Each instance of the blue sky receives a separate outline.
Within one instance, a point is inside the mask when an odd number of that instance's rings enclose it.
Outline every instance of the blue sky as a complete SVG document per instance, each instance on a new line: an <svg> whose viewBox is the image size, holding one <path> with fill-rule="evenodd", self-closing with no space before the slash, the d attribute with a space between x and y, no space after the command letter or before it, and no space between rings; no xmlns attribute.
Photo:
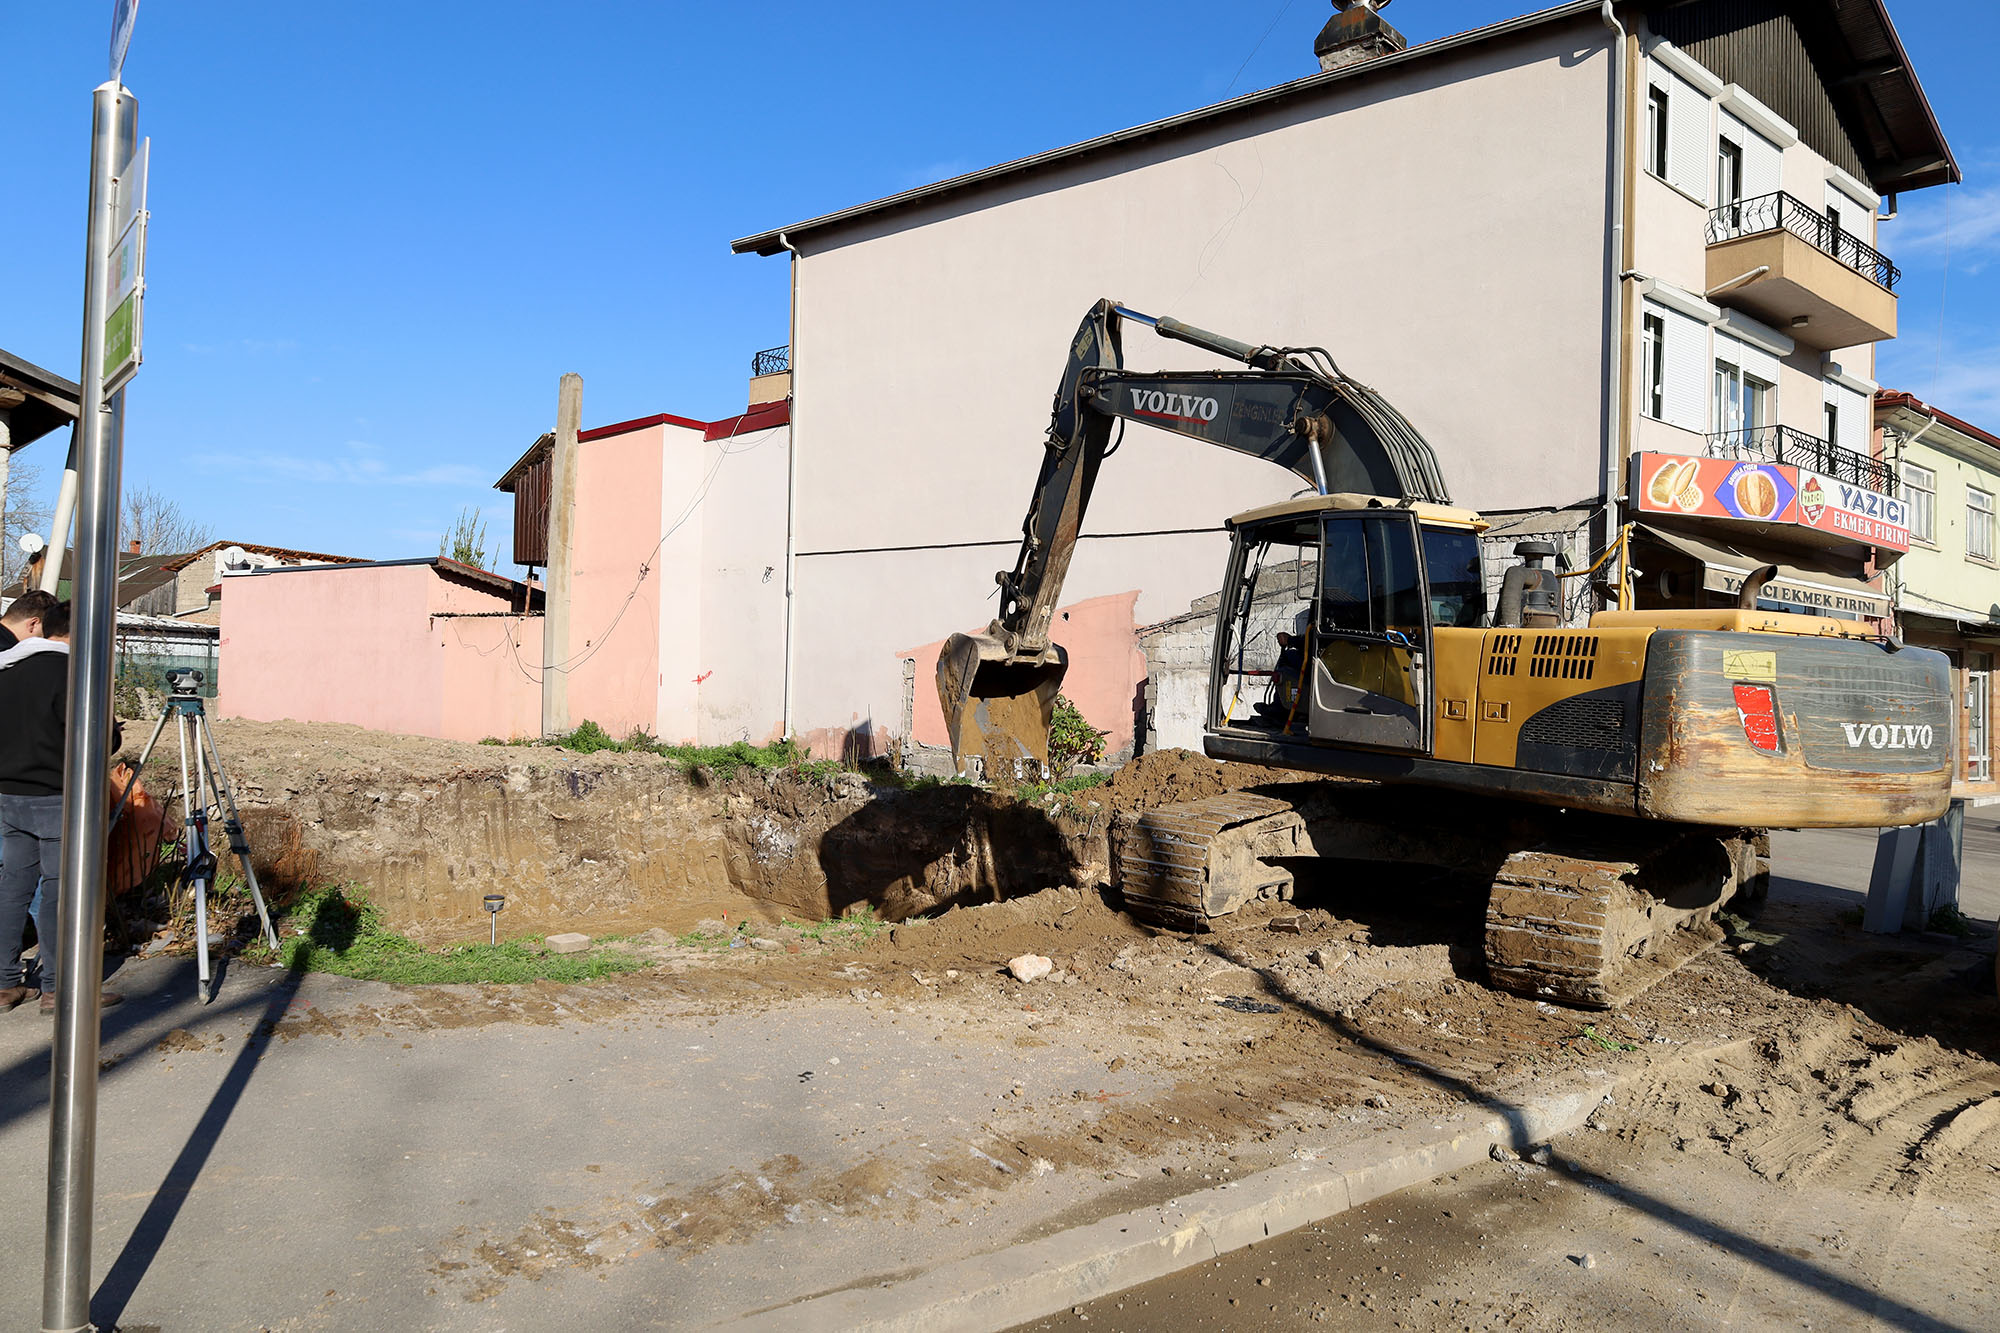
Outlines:
<svg viewBox="0 0 2000 1333"><path fill-rule="evenodd" d="M750 354L787 338L785 263L728 254L731 238L1308 74L1325 0L1105 0L1098 4L925 5L397 3L290 4L144 0L125 74L153 142L146 363L128 395L126 483L168 492L225 538L382 558L429 554L462 506L484 506L504 552L507 502L490 484L553 419L557 376L583 373L586 426L664 411L711 419L741 410ZM1966 186L1906 196L1881 245L1903 269L1900 340L1883 346L1879 379L1993 429L2000 424L2000 120L1990 101L2000 8L1986 0L1891 0L1891 10L1967 176ZM0 209L0 347L75 376L90 89L104 77L110 2L17 3L6 11L10 64L0 97L9 143L6 202ZM1532 0L1405 0L1386 15L1417 42L1521 13ZM62 461L55 436L25 454L52 477Z"/></svg>

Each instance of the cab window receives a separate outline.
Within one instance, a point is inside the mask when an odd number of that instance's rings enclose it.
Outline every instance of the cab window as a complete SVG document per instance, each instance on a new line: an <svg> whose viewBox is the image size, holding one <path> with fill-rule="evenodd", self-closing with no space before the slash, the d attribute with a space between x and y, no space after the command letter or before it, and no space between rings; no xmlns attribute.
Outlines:
<svg viewBox="0 0 2000 1333"><path fill-rule="evenodd" d="M1394 629L1417 639L1423 633L1422 572L1419 567L1413 525L1405 513L1329 518L1324 524L1319 625L1321 632L1381 636Z"/></svg>
<svg viewBox="0 0 2000 1333"><path fill-rule="evenodd" d="M1481 567L1479 543L1476 534L1468 530L1425 527L1422 534L1432 622L1435 626L1473 628L1481 626L1487 614L1485 585Z"/></svg>

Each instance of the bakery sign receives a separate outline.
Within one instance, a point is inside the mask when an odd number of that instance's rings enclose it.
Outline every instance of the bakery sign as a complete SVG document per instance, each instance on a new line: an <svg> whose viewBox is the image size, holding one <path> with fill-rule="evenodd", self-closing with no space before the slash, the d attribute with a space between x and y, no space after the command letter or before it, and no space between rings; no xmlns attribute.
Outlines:
<svg viewBox="0 0 2000 1333"><path fill-rule="evenodd" d="M1632 501L1639 513L1706 517L1746 523L1808 527L1866 545L1902 551L1909 547L1908 507L1905 501L1791 465L1764 461L1642 453L1633 456Z"/></svg>
<svg viewBox="0 0 2000 1333"><path fill-rule="evenodd" d="M1779 577L1765 583L1759 593L1759 604L1772 603L1808 614L1830 615L1839 618L1886 618L1890 613L1888 597L1883 595L1795 578ZM1710 564L1703 571L1704 588L1733 597L1740 593L1746 575L1740 571Z"/></svg>

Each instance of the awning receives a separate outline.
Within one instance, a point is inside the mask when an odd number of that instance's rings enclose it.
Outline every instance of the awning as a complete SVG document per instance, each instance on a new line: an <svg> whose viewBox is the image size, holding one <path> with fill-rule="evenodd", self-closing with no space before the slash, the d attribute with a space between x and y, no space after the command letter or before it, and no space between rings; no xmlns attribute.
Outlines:
<svg viewBox="0 0 2000 1333"><path fill-rule="evenodd" d="M1778 573L1762 590L1761 600L1780 603L1806 613L1887 618L1891 612L1887 594L1865 581L1797 552L1776 553L1722 544L1641 524L1635 526L1638 533L1691 559L1703 567L1703 587L1735 597L1749 572L1765 564L1777 564Z"/></svg>

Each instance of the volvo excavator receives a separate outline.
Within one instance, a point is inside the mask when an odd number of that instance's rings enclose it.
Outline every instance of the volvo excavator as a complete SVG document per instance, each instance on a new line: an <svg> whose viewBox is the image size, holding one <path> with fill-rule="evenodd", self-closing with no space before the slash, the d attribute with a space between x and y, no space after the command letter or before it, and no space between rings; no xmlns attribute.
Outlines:
<svg viewBox="0 0 2000 1333"><path fill-rule="evenodd" d="M1616 608L1572 626L1551 546L1522 543L1490 606L1478 513L1453 505L1434 451L1411 421L1318 348L1253 345L1100 300L1070 345L1015 568L999 573L1000 611L984 633L952 635L937 662L938 688L959 769L1005 783L1040 773L1067 658L1050 629L1096 476L1124 422L1142 423L1262 459L1297 475L1302 495L1235 516L1213 639L1204 746L1208 756L1358 780L1266 788L1121 815L1112 830L1113 877L1128 910L1161 926L1198 930L1260 898L1290 899L1302 857L1478 875L1488 886L1484 936L1489 977L1504 989L1583 1007L1615 1008L1721 936L1715 913L1768 884L1769 828L1894 826L1932 820L1948 806L1954 729L1947 660L1857 622L1759 609L1756 596L1771 567L1750 576L1734 609L1631 611L1630 566L1618 561ZM1130 323L1245 366L1243 370L1154 373L1123 368L1122 328Z"/></svg>

